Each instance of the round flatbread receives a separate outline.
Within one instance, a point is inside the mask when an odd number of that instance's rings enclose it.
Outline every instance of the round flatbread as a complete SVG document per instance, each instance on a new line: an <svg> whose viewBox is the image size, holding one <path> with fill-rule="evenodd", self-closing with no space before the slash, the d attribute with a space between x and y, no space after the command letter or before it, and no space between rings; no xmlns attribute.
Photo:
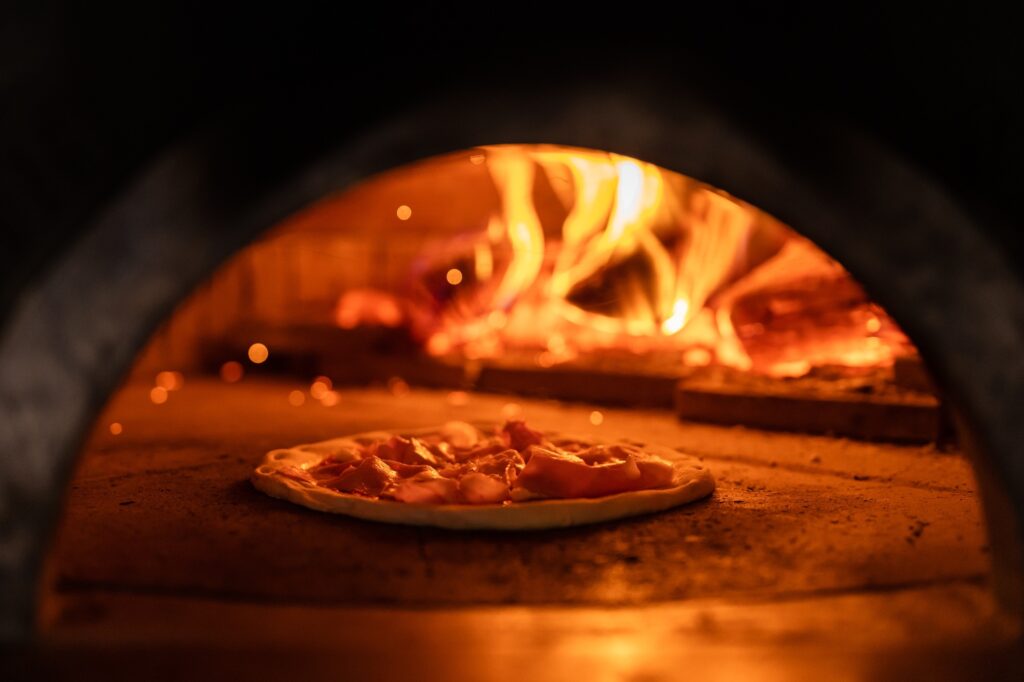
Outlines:
<svg viewBox="0 0 1024 682"><path fill-rule="evenodd" d="M412 438L436 436L442 429L434 428L396 433L372 432L271 451L255 469L251 479L256 488L269 495L320 511L336 513L373 521L420 526L432 526L453 529L527 530L555 528L591 524L661 511L707 497L714 491L714 479L708 470L695 458L666 447L630 441L601 441L590 437L574 436L552 431L541 431L550 441L573 441L590 445L627 445L670 462L673 470L670 486L629 491L597 497L580 497L536 499L487 504L420 504L342 492L318 484L294 473L310 471L336 455L399 435Z"/></svg>

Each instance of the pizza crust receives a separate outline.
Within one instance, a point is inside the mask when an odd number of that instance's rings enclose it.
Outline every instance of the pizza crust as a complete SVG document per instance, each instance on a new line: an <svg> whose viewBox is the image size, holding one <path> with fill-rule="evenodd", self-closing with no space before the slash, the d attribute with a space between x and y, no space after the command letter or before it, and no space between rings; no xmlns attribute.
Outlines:
<svg viewBox="0 0 1024 682"><path fill-rule="evenodd" d="M370 432L332 440L269 452L250 477L254 486L268 495L320 511L341 514L372 521L419 526L430 526L453 529L534 530L586 525L661 511L704 498L713 492L715 485L712 475L694 458L665 447L645 444L642 449L674 463L676 486L667 488L633 491L596 498L546 499L500 504L413 504L344 493L306 483L282 474L282 469L293 467L305 470L346 449L392 436L387 432ZM408 437L438 432L437 428L401 433ZM566 434L546 431L544 435L551 439L573 438ZM610 443L581 436L582 441L595 444Z"/></svg>

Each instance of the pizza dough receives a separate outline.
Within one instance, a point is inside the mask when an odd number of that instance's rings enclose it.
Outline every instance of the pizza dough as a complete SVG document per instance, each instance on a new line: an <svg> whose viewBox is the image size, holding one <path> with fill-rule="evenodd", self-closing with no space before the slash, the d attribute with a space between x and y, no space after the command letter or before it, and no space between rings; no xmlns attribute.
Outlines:
<svg viewBox="0 0 1024 682"><path fill-rule="evenodd" d="M648 444L607 442L543 430L543 436L552 441L606 446L623 445L664 460L672 466L671 482L668 486L629 491L594 497L547 498L484 504L454 503L413 503L342 492L318 484L304 474L324 463L353 456L352 452L392 438L396 433L371 432L269 452L253 473L251 479L256 488L269 495L316 510L387 523L460 529L522 530L556 528L596 523L660 511L706 497L714 491L714 481L709 471L695 458L681 454L670 448ZM401 436L412 438L436 438L447 426L436 428L401 432ZM484 425L472 425L484 433L489 428Z"/></svg>

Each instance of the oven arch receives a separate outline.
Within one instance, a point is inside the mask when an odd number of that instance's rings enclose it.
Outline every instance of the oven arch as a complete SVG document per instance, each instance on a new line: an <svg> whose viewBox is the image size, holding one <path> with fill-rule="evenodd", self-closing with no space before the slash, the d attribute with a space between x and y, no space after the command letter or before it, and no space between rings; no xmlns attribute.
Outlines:
<svg viewBox="0 0 1024 682"><path fill-rule="evenodd" d="M1024 424L1015 411L1024 400L1024 288L976 221L932 181L873 141L829 124L772 128L733 118L697 91L680 90L675 83L619 83L549 92L481 92L429 102L364 131L299 130L300 118L270 127L239 125L225 117L192 139L171 149L110 203L55 266L23 293L0 338L0 394L7 422L0 439L0 561L0 633L9 640L29 636L49 534L83 434L153 328L187 292L234 251L283 218L328 193L340 190L374 173L445 152L491 143L547 143L608 150L639 158L717 186L790 224L841 261L911 336L962 416L972 462L979 478L995 562L996 588L1004 606L1019 614L1022 608L1021 518L1024 513ZM320 139L330 151L311 164L275 153L260 161L252 152L272 137L281 149L292 139Z"/></svg>

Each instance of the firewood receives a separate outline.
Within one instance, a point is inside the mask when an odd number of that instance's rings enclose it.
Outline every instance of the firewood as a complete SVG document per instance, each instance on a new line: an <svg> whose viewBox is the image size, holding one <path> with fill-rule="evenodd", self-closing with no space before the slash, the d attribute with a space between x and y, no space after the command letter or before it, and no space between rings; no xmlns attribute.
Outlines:
<svg viewBox="0 0 1024 682"><path fill-rule="evenodd" d="M860 439L905 442L940 442L946 430L938 399L933 395L896 386L893 382L874 377L859 381L808 377L790 380L773 379L720 370L696 373L679 381L676 393L676 410L680 419L767 429L844 436Z"/></svg>

